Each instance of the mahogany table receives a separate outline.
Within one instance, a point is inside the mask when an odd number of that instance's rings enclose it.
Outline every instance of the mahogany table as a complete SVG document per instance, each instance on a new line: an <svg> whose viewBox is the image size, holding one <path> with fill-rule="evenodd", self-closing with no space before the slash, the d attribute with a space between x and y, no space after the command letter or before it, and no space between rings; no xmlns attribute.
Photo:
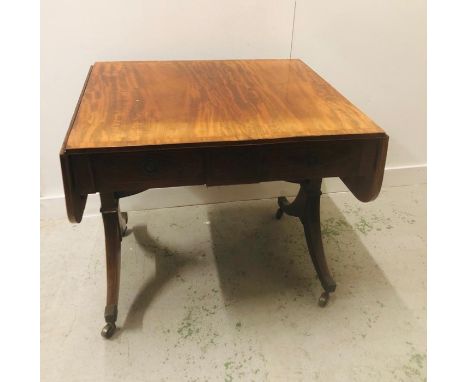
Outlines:
<svg viewBox="0 0 468 382"><path fill-rule="evenodd" d="M98 62L91 67L60 153L60 157L68 217L71 222L81 222L88 194L99 192L106 244L107 296L103 337L110 338L115 330L119 289L121 240L126 230L127 214L120 211L118 199L152 188L197 185L228 185L281 180L300 183L300 192L291 204L283 197L278 198L277 219L285 213L299 218L303 225L309 252L324 291L319 300L320 306L325 306L336 285L330 273L323 251L320 223L320 199L322 177L339 177L360 201L367 202L377 197L382 184L388 141L386 133L300 60L278 60L104 62Z"/></svg>

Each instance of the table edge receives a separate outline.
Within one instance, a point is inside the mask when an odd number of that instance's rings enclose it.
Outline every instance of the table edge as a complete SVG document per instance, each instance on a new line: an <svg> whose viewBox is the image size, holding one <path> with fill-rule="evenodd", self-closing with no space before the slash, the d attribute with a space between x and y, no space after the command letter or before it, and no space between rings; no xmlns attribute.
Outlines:
<svg viewBox="0 0 468 382"><path fill-rule="evenodd" d="M150 150L189 149L223 147L260 146L275 144L302 143L324 141L360 140L375 139L380 139L388 136L383 130L382 132L359 134L333 135L294 137L289 137L270 139L242 140L243 141L222 141L168 144L154 145L119 146L80 148L71 148L63 147L63 153L71 154L88 153L121 152L134 152Z"/></svg>
<svg viewBox="0 0 468 382"><path fill-rule="evenodd" d="M69 137L70 134L74 126L75 120L77 116L85 91L87 87L88 82L90 78L93 67L93 65L91 65L88 70L87 76L84 83L77 103L68 128L61 147L60 154L61 155L63 155L66 151L70 151L67 149L67 145Z"/></svg>

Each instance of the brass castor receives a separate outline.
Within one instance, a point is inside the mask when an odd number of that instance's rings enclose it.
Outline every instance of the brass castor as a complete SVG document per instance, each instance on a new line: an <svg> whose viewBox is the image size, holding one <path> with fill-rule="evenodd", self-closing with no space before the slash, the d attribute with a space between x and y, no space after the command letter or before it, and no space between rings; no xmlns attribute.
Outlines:
<svg viewBox="0 0 468 382"><path fill-rule="evenodd" d="M280 207L277 211L275 216L277 220L281 219L282 215L283 217L284 212Z"/></svg>
<svg viewBox="0 0 468 382"><path fill-rule="evenodd" d="M106 323L106 324L102 330L101 333L102 337L106 338L107 339L111 338L114 333L115 333L116 327L115 323Z"/></svg>
<svg viewBox="0 0 468 382"><path fill-rule="evenodd" d="M330 296L328 292L323 292L320 297L318 303L319 306L321 307L325 307L327 305Z"/></svg>

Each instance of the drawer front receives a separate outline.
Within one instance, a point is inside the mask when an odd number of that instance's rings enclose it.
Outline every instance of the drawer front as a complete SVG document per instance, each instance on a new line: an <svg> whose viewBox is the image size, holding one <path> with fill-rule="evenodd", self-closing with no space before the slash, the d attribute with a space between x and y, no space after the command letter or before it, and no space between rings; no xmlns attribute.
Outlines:
<svg viewBox="0 0 468 382"><path fill-rule="evenodd" d="M372 154L367 142L336 141L334 142L313 142L297 144L275 144L260 146L250 146L212 149L208 154L206 177L208 185L236 184L280 180L299 180L316 177L331 177L357 175L368 170L366 168L372 166L372 160L365 162L366 152Z"/></svg>
<svg viewBox="0 0 468 382"><path fill-rule="evenodd" d="M335 177L345 175L357 175L363 170L366 165L362 160L364 156L365 144L359 142L341 141L325 143L321 142L313 142L306 144L291 146L276 147L265 151L262 155L262 172L267 179L274 179L297 180L315 177Z"/></svg>
<svg viewBox="0 0 468 382"><path fill-rule="evenodd" d="M73 170L75 187L80 194L114 191L126 191L153 188L195 185L218 185L241 184L281 180L299 181L304 179L323 177L343 177L364 176L372 173L375 163L377 145L375 140L331 141L254 145L229 147L187 149L175 149L148 151L75 155L70 159Z"/></svg>
<svg viewBox="0 0 468 382"><path fill-rule="evenodd" d="M262 175L259 165L262 147L228 147L212 149L206 152L206 160L205 164L206 172L206 183L208 186L213 185L245 184L258 182Z"/></svg>
<svg viewBox="0 0 468 382"><path fill-rule="evenodd" d="M202 154L195 151L173 150L165 150L163 151L96 154L91 157L91 164L94 176L94 180L97 191L106 191L127 190L139 188L165 187L204 184L203 159Z"/></svg>

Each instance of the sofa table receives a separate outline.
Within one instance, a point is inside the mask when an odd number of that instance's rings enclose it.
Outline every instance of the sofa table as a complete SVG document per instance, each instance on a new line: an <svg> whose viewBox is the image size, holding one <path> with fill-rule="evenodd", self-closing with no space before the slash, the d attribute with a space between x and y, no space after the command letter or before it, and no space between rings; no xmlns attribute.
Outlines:
<svg viewBox="0 0 468 382"><path fill-rule="evenodd" d="M299 218L302 223L309 252L324 291L319 300L320 306L325 306L336 285L330 273L323 251L320 223L320 199L322 177L339 177L359 201L368 202L377 197L382 184L388 141L386 133L299 59L269 60L98 62L91 67L60 153L60 158L68 219L79 224L82 218L88 194L99 193L105 234L107 279L106 324L101 334L106 338L111 337L116 328L119 289L121 241L126 231L127 214L120 212L119 199L152 188L197 185L230 185L283 180L300 184L300 192L291 204L283 197L278 198L277 219L285 213Z"/></svg>

